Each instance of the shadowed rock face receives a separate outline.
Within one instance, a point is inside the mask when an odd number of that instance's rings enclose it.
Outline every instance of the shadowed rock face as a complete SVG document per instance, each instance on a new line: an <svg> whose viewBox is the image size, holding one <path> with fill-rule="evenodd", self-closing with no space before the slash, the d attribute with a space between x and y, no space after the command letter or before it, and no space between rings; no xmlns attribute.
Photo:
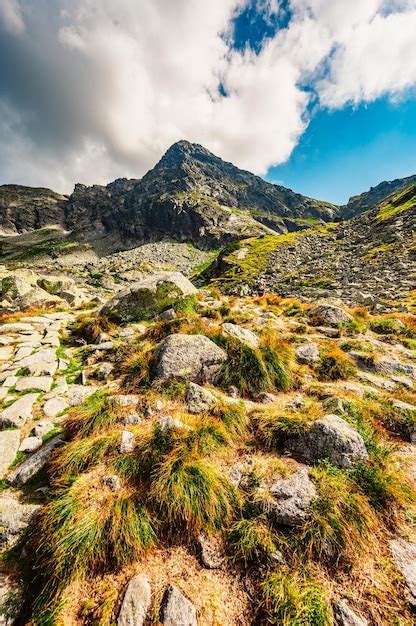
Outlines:
<svg viewBox="0 0 416 626"><path fill-rule="evenodd" d="M331 220L337 215L337 207L305 197L281 186L271 184L254 175L220 159L198 144L181 141L172 146L152 170L139 180L118 179L106 186L76 184L74 191L68 199L46 189L37 189L15 186L0 186L0 227L11 233L20 233L53 224L60 224L79 238L89 240L108 235L117 236L127 246L168 238L196 243L201 247L215 247L245 236L257 236L270 232L282 232L299 227L292 223L286 227L284 219L309 217Z"/></svg>
<svg viewBox="0 0 416 626"><path fill-rule="evenodd" d="M64 221L64 208L66 201L66 197L45 188L35 188L18 185L0 185L0 231L6 234L17 234L32 230L38 229L48 225L57 224L62 224Z"/></svg>

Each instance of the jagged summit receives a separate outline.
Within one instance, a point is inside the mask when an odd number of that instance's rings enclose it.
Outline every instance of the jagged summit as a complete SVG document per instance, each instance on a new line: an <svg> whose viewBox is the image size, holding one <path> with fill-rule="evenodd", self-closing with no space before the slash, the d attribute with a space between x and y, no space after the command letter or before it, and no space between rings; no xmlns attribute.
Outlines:
<svg viewBox="0 0 416 626"><path fill-rule="evenodd" d="M335 222L362 212L408 184L410 179L385 183L349 201L348 205L341 207L301 195L283 186L272 184L251 173L223 160L199 144L181 140L170 146L157 164L140 179L119 178L106 186L77 184L69 197L60 196L49 190L6 185L0 188L0 228L5 234L22 233L51 225L58 225L71 232L76 240L96 241L103 238L113 242L113 249L131 248L147 242L165 240L191 242L200 248L217 248L243 238L290 232L309 227L313 221Z"/></svg>

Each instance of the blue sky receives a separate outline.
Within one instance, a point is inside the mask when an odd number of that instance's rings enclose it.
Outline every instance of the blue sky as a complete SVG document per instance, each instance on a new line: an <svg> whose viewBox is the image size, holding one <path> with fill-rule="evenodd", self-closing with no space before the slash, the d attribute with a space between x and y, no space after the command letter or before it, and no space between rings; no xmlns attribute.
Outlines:
<svg viewBox="0 0 416 626"><path fill-rule="evenodd" d="M338 111L315 105L315 112L311 111L309 124L290 157L284 164L269 169L265 177L268 181L286 186L305 195L339 204L345 204L349 197L362 192L382 181L405 177L416 173L416 89L396 98L382 97L370 103L344 106ZM292 16L287 2L281 2L279 12L267 15L259 9L259 3L253 0L239 13L234 21L233 47L242 51L248 47L258 52L266 39L278 35L279 30L287 28Z"/></svg>
<svg viewBox="0 0 416 626"><path fill-rule="evenodd" d="M307 129L287 162L279 166L270 168L266 177L268 181L285 185L305 195L341 204L345 203L349 196L357 194L384 180L390 180L416 174L416 97L410 97L393 104L386 98L381 98L370 104L356 107L347 106L338 111L321 110L314 115Z"/></svg>
<svg viewBox="0 0 416 626"><path fill-rule="evenodd" d="M0 0L0 182L49 187L63 193L71 193L75 183L105 184L119 177L139 178L154 166L171 144L182 139L201 144L226 161L311 196L339 203L379 182L416 173L416 55L414 51L416 27L416 0L209 0L151 0Z"/></svg>

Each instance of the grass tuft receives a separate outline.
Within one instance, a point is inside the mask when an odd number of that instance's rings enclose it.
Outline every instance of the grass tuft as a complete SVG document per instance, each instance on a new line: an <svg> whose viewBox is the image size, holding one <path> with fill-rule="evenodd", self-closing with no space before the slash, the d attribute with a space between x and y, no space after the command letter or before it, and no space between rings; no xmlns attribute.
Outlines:
<svg viewBox="0 0 416 626"><path fill-rule="evenodd" d="M290 573L285 571L268 575L261 584L261 598L266 615L267 623L282 626L328 626L332 624L331 611L326 601L323 591L319 585L297 572Z"/></svg>

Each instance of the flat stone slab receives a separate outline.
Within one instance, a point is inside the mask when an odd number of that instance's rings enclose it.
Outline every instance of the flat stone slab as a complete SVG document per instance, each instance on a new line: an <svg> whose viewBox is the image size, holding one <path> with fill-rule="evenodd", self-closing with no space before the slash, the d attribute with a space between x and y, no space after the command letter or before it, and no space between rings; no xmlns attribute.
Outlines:
<svg viewBox="0 0 416 626"><path fill-rule="evenodd" d="M18 322L14 323L4 324L0 326L0 334L18 334L33 333L34 329L32 325L28 323L23 323Z"/></svg>
<svg viewBox="0 0 416 626"><path fill-rule="evenodd" d="M36 401L39 395L38 393L28 393L15 401L15 402L0 413L0 428L6 428L10 427L14 428L18 428L24 425L28 419L32 418L32 413L33 405Z"/></svg>
<svg viewBox="0 0 416 626"><path fill-rule="evenodd" d="M53 376L58 368L58 363L55 350L52 348L46 348L35 353L23 359L19 362L19 366L28 370L31 375L36 376L48 375Z"/></svg>
<svg viewBox="0 0 416 626"><path fill-rule="evenodd" d="M15 386L19 379L17 376L8 376L4 382L3 383L2 387L5 388L10 388Z"/></svg>
<svg viewBox="0 0 416 626"><path fill-rule="evenodd" d="M8 430L6 431L0 431L0 478L3 478L10 465L13 463L19 448L20 438L20 430Z"/></svg>
<svg viewBox="0 0 416 626"><path fill-rule="evenodd" d="M49 392L52 386L53 382L53 378L45 376L25 376L19 377L15 387L16 391L25 391L29 390L34 389L46 392Z"/></svg>
<svg viewBox="0 0 416 626"><path fill-rule="evenodd" d="M0 361L7 361L11 360L14 354L14 348L10 346L6 346L4 347L0 347Z"/></svg>
<svg viewBox="0 0 416 626"><path fill-rule="evenodd" d="M11 473L8 477L8 481L14 486L21 486L25 484L43 468L48 462L52 454L53 450L63 442L64 438L62 434L59 434L45 444L38 450L28 458Z"/></svg>
<svg viewBox="0 0 416 626"><path fill-rule="evenodd" d="M52 398L46 401L43 407L43 411L46 417L53 418L57 416L69 407L68 402L64 398L60 397L55 397L57 398Z"/></svg>

